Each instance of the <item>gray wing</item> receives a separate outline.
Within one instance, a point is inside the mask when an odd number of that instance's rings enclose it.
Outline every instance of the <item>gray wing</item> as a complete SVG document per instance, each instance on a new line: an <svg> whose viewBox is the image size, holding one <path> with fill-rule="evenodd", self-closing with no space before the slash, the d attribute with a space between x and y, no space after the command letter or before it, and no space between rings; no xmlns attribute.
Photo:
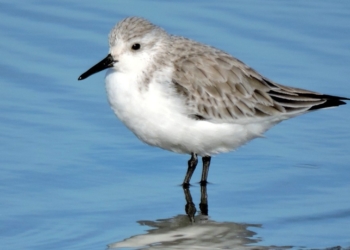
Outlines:
<svg viewBox="0 0 350 250"><path fill-rule="evenodd" d="M301 89L288 87L275 83L262 76L254 70L228 54L218 50L212 50L212 52L195 53L188 56L180 57L175 63L175 70L173 78L174 85L177 92L184 97L186 104L188 115L197 119L201 119L210 120L214 122L236 122L259 118L265 120L275 119L282 120L299 114L307 111L345 104L342 100L346 100L347 98L325 95Z"/></svg>

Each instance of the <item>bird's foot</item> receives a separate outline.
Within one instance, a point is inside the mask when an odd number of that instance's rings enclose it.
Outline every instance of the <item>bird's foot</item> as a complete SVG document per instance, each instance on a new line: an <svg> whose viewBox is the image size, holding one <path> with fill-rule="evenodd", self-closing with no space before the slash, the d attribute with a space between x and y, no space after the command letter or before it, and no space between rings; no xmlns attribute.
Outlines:
<svg viewBox="0 0 350 250"><path fill-rule="evenodd" d="M202 180L199 182L200 186L206 186L209 182L206 180Z"/></svg>

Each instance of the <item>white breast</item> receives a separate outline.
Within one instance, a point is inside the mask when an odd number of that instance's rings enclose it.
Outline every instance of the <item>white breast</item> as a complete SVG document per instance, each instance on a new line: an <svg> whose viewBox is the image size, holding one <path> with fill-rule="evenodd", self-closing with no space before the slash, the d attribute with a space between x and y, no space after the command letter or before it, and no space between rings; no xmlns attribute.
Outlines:
<svg viewBox="0 0 350 250"><path fill-rule="evenodd" d="M232 150L252 139L259 136L271 126L270 124L251 124L246 125L227 123L218 124L205 121L194 120L187 115L181 98L177 98L172 88L169 87L171 78L162 76L171 76L171 69L158 75L149 83L147 87L140 85L138 76L131 74L124 74L111 69L107 71L106 80L106 88L109 102L114 112L123 123L141 140L147 144L175 152L188 154L194 152L202 156L207 155L211 155Z"/></svg>

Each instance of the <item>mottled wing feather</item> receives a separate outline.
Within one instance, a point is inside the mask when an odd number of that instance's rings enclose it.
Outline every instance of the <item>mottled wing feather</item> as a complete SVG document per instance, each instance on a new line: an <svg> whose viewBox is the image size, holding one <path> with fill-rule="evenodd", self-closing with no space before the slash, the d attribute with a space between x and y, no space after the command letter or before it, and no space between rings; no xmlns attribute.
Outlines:
<svg viewBox="0 0 350 250"><path fill-rule="evenodd" d="M322 105L328 101L326 97L330 97L336 100L331 106L337 106L344 103L338 97L330 96L326 96L318 93L296 88L292 88L277 84L263 77L257 72L240 61L221 51L217 50L203 53L198 48L198 52L195 51L179 58L175 63L175 70L173 80L175 88L185 99L189 115L195 117L216 122L236 122L259 117L264 119L268 119L276 117L280 119L288 118L292 116L312 109L312 107L323 107Z"/></svg>

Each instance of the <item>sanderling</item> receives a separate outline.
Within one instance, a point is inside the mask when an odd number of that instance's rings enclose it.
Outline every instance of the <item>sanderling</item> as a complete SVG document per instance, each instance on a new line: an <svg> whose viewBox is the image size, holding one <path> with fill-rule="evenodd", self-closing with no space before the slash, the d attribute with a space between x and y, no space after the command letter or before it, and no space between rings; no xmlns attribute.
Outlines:
<svg viewBox="0 0 350 250"><path fill-rule="evenodd" d="M188 162L188 169L183 182L184 187L188 186L198 161L197 156L202 156L203 166L201 184L206 185L211 156L215 154L231 151L251 140L258 137L274 125L284 120L313 110L342 105L347 98L322 94L302 89L284 86L271 81L231 55L213 47L182 37L171 35L159 27L142 18L130 17L118 22L109 35L109 54L101 61L81 75L78 80L82 80L97 72L108 69L105 79L107 95L111 107L118 118L141 140L150 145L175 152L190 154L191 158Z"/></svg>

